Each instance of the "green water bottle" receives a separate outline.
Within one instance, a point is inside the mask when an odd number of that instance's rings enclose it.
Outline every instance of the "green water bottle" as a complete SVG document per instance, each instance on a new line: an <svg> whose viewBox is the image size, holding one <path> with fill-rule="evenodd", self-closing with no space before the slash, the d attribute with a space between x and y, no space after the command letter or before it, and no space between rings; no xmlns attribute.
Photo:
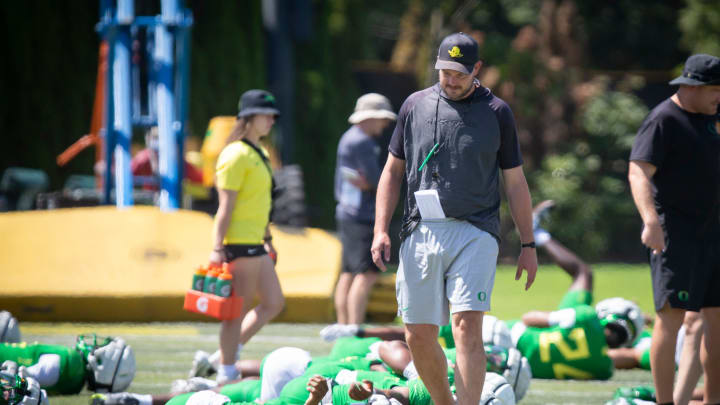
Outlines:
<svg viewBox="0 0 720 405"><path fill-rule="evenodd" d="M231 296L232 290L232 283L233 277L226 265L224 265L222 273L219 274L215 290L217 295L221 297L227 298Z"/></svg>
<svg viewBox="0 0 720 405"><path fill-rule="evenodd" d="M198 291L203 291L204 287L204 281L207 275L208 269L202 266L198 266L198 267L193 275L192 282L192 289Z"/></svg>
<svg viewBox="0 0 720 405"><path fill-rule="evenodd" d="M204 286L203 291L210 294L215 294L215 289L217 282L217 278L219 273L216 268L211 268L207 273L204 282Z"/></svg>

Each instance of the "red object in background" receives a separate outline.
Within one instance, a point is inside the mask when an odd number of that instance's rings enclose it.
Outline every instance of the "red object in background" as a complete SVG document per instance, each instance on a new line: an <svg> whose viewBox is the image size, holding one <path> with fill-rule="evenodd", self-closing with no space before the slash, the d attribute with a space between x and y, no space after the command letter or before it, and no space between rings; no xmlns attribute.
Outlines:
<svg viewBox="0 0 720 405"><path fill-rule="evenodd" d="M158 153L149 148L145 148L135 154L131 160L131 171L134 176L152 176L156 174L153 172L152 163L153 155ZM184 161L184 178L189 180L194 183L202 184L202 172L197 168L185 160ZM144 187L147 189L157 189L158 187L154 186Z"/></svg>
<svg viewBox="0 0 720 405"><path fill-rule="evenodd" d="M216 295L202 292L190 289L186 292L184 303L184 309L188 311L210 316L222 320L229 320L237 318L241 315L243 301L242 297L238 297L234 295L228 298L224 298Z"/></svg>

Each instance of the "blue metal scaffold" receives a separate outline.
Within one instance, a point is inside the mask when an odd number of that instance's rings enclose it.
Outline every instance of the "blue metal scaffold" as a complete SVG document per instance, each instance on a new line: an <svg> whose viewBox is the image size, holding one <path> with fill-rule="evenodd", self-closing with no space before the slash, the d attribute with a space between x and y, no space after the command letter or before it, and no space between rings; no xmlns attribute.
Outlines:
<svg viewBox="0 0 720 405"><path fill-rule="evenodd" d="M130 145L134 126L147 129L157 125L159 135L158 152L159 197L158 202L161 210L170 211L180 208L182 187L184 146L189 95L190 45L190 31L193 21L191 12L182 6L182 0L161 0L161 14L156 16L135 16L134 0L100 0L100 21L96 29L109 46L108 65L106 81L104 127L101 132L105 146L105 178L103 184L103 197L106 204L111 202L114 187L116 207L121 208L133 206L133 178L130 167ZM132 59L134 54L138 52L146 56L147 64L134 63Z"/></svg>

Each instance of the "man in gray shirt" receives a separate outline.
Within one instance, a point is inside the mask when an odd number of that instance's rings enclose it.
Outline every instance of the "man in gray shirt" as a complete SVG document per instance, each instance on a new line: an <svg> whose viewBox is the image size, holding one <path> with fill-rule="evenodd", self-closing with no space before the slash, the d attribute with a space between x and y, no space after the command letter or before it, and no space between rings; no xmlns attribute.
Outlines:
<svg viewBox="0 0 720 405"><path fill-rule="evenodd" d="M371 93L361 96L357 101L355 110L348 120L353 126L343 134L338 146L335 180L336 216L339 234L343 248L341 273L336 286L334 298L337 319L337 323L321 330L321 336L327 340L333 340L340 334L354 334L364 320L369 293L378 277L379 270L374 264L370 255L370 248L373 237L373 227L375 211L375 192L382 168L381 163L381 149L377 139L396 116L388 99L378 93Z"/></svg>
<svg viewBox="0 0 720 405"><path fill-rule="evenodd" d="M438 327L448 323L451 313L453 335L457 351L456 391L458 405L477 405L481 396L486 360L482 340L483 313L489 310L498 252L500 191L500 173L512 216L519 231L522 245L516 276L518 280L523 270L528 272L526 290L533 283L537 269L537 260L533 238L530 194L524 174L513 115L509 107L475 79L482 64L478 59L478 44L466 34L456 33L445 38L440 45L435 68L439 70L439 84L410 95L401 108L389 148L390 153L378 185L376 218L371 252L374 261L382 270L390 255L389 221L397 203L403 178L407 179L408 187L401 235L400 260L396 282L399 313L405 324L406 338L418 372L436 405L450 405L454 403L448 383L444 355L437 341Z"/></svg>

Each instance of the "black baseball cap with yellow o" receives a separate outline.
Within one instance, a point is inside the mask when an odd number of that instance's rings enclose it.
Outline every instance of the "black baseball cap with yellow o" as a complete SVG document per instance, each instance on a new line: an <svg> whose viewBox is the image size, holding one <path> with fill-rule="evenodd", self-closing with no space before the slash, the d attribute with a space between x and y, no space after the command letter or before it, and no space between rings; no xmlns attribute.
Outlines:
<svg viewBox="0 0 720 405"><path fill-rule="evenodd" d="M242 94L238 105L239 110L237 118L241 118L252 115L261 114L269 114L279 116L280 112L277 107L275 97L268 91L257 89L253 89L247 91Z"/></svg>
<svg viewBox="0 0 720 405"><path fill-rule="evenodd" d="M479 62L479 52L477 42L470 36L461 32L447 35L442 41L439 47L435 69L449 69L458 71L467 74L471 73L476 62Z"/></svg>

